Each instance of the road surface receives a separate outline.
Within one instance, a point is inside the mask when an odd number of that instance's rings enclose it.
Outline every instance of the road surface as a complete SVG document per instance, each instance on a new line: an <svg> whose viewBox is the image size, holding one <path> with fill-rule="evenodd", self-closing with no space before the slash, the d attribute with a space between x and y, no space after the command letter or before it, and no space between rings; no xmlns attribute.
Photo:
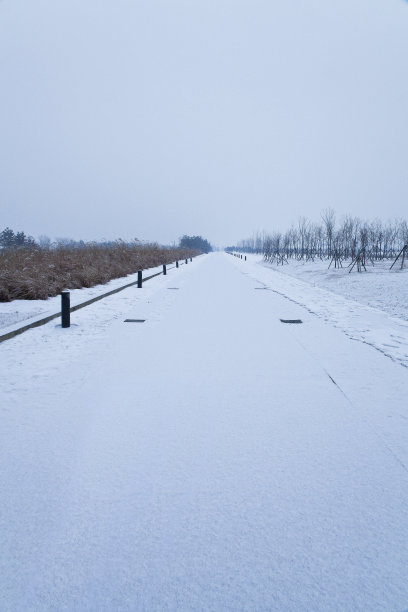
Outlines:
<svg viewBox="0 0 408 612"><path fill-rule="evenodd" d="M148 283L142 291L134 287L74 314L72 328L63 330L53 322L0 346L2 365L1 419L0 610L151 610L402 611L408 608L408 543L407 370L364 344L352 341L338 330L281 295L256 279L256 265L216 252ZM301 319L301 324L283 324L280 319ZM145 323L127 322L123 319L144 319Z"/></svg>

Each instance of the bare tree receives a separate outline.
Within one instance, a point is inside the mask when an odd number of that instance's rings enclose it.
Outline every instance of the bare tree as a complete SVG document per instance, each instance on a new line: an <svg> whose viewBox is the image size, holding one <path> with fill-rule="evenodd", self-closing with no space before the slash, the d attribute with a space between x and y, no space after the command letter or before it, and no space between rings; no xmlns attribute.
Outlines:
<svg viewBox="0 0 408 612"><path fill-rule="evenodd" d="M326 209L321 212L321 217L323 221L325 229L327 241L327 256L330 257L332 256L332 247L333 237L335 225L335 212L331 207Z"/></svg>
<svg viewBox="0 0 408 612"><path fill-rule="evenodd" d="M375 261L394 258L408 242L408 224L406 220L399 219L385 223L379 219L365 221L350 215L344 216L336 230L336 217L333 209L325 209L321 215L322 223L312 223L305 217L300 217L297 223L283 233L275 229L271 233L261 232L254 234L252 238L240 241L240 248L252 252L263 253L266 260L282 263L289 258L312 260L316 257L330 260L329 267L334 262L335 267L342 267L342 262L349 261L359 270L365 269L366 258Z"/></svg>

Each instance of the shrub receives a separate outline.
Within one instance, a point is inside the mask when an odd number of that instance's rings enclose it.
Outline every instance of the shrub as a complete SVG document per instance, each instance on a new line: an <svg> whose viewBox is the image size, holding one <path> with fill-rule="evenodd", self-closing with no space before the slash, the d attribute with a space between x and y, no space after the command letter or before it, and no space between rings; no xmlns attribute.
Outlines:
<svg viewBox="0 0 408 612"><path fill-rule="evenodd" d="M89 287L106 283L113 279L123 277L141 270L198 255L198 251L186 248L168 248L153 244L149 245L129 244L119 241L109 245L88 244L80 247L62 246L52 249L39 247L0 249L0 303L19 299L44 299L58 295L63 288L70 289Z"/></svg>

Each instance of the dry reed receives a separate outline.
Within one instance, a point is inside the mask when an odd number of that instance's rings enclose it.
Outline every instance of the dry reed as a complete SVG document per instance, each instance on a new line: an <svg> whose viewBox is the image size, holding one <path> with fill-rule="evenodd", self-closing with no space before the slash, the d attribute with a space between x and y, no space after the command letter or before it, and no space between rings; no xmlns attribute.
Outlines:
<svg viewBox="0 0 408 612"><path fill-rule="evenodd" d="M30 248L4 249L0 250L0 302L7 302L17 299L33 300L42 299L58 295L62 289L70 289L90 287L143 270L198 255L198 251L182 248L167 248L157 245L131 245L118 242L111 246L105 246L94 244L78 248L60 246L54 249Z"/></svg>

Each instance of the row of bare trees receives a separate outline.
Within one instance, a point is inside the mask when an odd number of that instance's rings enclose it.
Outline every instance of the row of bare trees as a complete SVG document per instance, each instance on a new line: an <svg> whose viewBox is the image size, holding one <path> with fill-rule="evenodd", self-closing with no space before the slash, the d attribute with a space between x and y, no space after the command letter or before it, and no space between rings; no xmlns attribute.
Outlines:
<svg viewBox="0 0 408 612"><path fill-rule="evenodd" d="M242 251L263 254L267 260L283 263L289 258L301 260L327 259L339 261L348 259L354 260L362 254L373 261L395 258L408 242L408 222L404 218L385 222L379 219L368 221L349 215L345 216L337 224L334 209L327 208L321 214L321 223L313 223L305 217L300 217L297 223L285 232L275 231L270 233L264 232L255 234L250 238L240 241L236 248Z"/></svg>

